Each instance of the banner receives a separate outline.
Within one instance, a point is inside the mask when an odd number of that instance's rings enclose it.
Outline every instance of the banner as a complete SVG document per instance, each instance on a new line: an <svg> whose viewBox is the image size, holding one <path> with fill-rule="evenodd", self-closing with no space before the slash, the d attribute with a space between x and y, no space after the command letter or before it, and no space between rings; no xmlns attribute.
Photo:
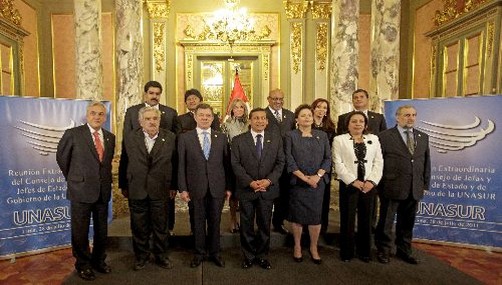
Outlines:
<svg viewBox="0 0 502 285"><path fill-rule="evenodd" d="M71 240L70 223L70 204L66 197L66 182L55 160L55 154L58 143L65 130L86 123L86 108L90 101L85 100L75 100L40 98L28 98L9 96L0 96L0 212L0 257L70 244ZM109 111L104 128L111 130L111 115ZM110 111L110 102L104 102L106 107Z"/></svg>
<svg viewBox="0 0 502 285"><path fill-rule="evenodd" d="M420 239L502 248L502 197L502 158L499 147L502 143L502 130L496 127L498 123L502 124L502 96L478 96L461 98L447 98L389 101L385 101L385 114L388 127L396 125L395 113L398 106L410 104L417 109L416 128L430 135L430 143L432 168L430 189L426 192L423 200L419 202L414 233L414 237Z"/></svg>

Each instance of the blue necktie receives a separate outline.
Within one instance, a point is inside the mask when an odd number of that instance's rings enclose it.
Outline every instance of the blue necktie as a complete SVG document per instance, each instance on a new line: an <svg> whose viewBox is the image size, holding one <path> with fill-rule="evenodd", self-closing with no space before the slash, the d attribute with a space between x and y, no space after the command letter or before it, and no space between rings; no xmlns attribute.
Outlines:
<svg viewBox="0 0 502 285"><path fill-rule="evenodd" d="M209 157L210 149L209 132L205 131L203 131L202 134L204 135L203 142L203 147L202 145L204 155L206 159L206 161Z"/></svg>
<svg viewBox="0 0 502 285"><path fill-rule="evenodd" d="M260 158L261 158L262 151L263 147L262 142L262 136L261 134L257 134L256 137L256 147L257 157Z"/></svg>

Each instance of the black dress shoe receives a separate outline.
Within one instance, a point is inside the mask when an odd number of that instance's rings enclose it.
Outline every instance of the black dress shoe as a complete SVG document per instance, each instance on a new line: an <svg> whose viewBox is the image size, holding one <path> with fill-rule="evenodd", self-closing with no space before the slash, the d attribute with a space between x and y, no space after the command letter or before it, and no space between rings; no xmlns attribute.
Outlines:
<svg viewBox="0 0 502 285"><path fill-rule="evenodd" d="M111 272L111 267L106 264L105 262L102 262L98 264L93 266L94 269L98 272L105 274L107 274Z"/></svg>
<svg viewBox="0 0 502 285"><path fill-rule="evenodd" d="M396 255L399 258L407 263L416 265L420 263L419 260L418 260L412 256L401 252L397 252Z"/></svg>
<svg viewBox="0 0 502 285"><path fill-rule="evenodd" d="M242 264L242 268L245 269L251 268L253 264L253 261L248 259L245 259Z"/></svg>
<svg viewBox="0 0 502 285"><path fill-rule="evenodd" d="M223 259L219 256L212 256L210 259L214 264L220 267L225 267L225 263Z"/></svg>
<svg viewBox="0 0 502 285"><path fill-rule="evenodd" d="M255 258L255 263L264 269L268 269L267 270L272 268L270 262L268 260L259 258Z"/></svg>
<svg viewBox="0 0 502 285"><path fill-rule="evenodd" d="M381 263L386 264L390 262L390 258L388 253L383 252L379 251L378 253L377 251L377 260Z"/></svg>
<svg viewBox="0 0 502 285"><path fill-rule="evenodd" d="M160 267L166 269L171 269L174 267L168 258L156 258L156 259L155 263Z"/></svg>
<svg viewBox="0 0 502 285"><path fill-rule="evenodd" d="M285 235L289 234L289 232L285 227L284 225L282 225L275 227L274 225L274 231L279 233Z"/></svg>
<svg viewBox="0 0 502 285"><path fill-rule="evenodd" d="M195 256L192 260L190 264L190 267L194 268L199 267L203 260L204 259L200 256Z"/></svg>
<svg viewBox="0 0 502 285"><path fill-rule="evenodd" d="M303 261L303 257L302 256L298 257L293 256L293 260L298 263L304 262Z"/></svg>
<svg viewBox="0 0 502 285"><path fill-rule="evenodd" d="M132 268L136 271L138 271L144 269L146 266L147 260L143 259L139 260L136 260L134 264L134 268Z"/></svg>
<svg viewBox="0 0 502 285"><path fill-rule="evenodd" d="M83 269L81 270L77 270L78 276L82 279L87 281L91 281L96 279L96 277L92 269Z"/></svg>
<svg viewBox="0 0 502 285"><path fill-rule="evenodd" d="M371 261L371 257L367 256L359 256L359 259L364 262L367 263L369 263Z"/></svg>
<svg viewBox="0 0 502 285"><path fill-rule="evenodd" d="M314 263L318 265L320 265L322 263L322 259L320 258L317 259L313 257L313 256L310 250L309 249L309 253L311 257L311 259L313 262Z"/></svg>

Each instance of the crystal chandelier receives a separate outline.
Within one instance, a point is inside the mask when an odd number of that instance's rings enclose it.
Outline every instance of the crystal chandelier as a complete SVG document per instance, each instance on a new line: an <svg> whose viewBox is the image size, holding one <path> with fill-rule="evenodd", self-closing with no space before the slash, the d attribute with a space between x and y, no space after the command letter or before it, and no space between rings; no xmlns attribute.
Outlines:
<svg viewBox="0 0 502 285"><path fill-rule="evenodd" d="M238 4L239 0L225 0L225 8L217 11L213 13L213 16L205 20L207 26L212 37L227 44L231 47L238 41L248 41L255 38L255 33L254 26L255 22L253 18L249 17L245 8L238 8Z"/></svg>

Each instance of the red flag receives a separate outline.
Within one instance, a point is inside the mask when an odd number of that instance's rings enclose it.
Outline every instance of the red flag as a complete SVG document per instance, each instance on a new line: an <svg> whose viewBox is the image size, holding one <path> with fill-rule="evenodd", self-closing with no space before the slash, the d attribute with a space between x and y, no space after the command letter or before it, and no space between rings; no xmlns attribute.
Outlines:
<svg viewBox="0 0 502 285"><path fill-rule="evenodd" d="M230 116L230 107L234 99L239 99L243 100L246 104L247 105L249 105L249 100L245 94L245 93L240 82L237 70L236 71L233 89L231 94L227 108L227 117Z"/></svg>

